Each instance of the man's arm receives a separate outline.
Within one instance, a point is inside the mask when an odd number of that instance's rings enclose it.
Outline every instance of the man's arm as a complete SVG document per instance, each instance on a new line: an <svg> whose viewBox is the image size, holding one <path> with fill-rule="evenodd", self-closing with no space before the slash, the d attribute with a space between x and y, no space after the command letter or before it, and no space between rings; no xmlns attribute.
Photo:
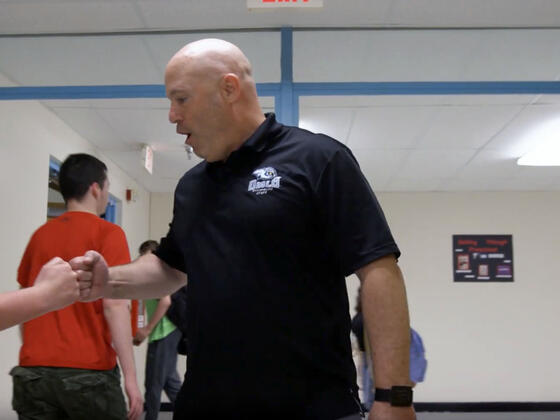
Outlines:
<svg viewBox="0 0 560 420"><path fill-rule="evenodd" d="M410 386L409 367L410 327L406 293L402 274L393 255L389 255L372 262L363 267L356 272L361 281L361 299L364 322L372 355L374 381L376 388L390 388L396 385ZM413 407L392 407L389 403L375 402L370 413L370 419L415 419Z"/></svg>
<svg viewBox="0 0 560 420"><path fill-rule="evenodd" d="M143 410L143 399L137 383L136 372L132 344L131 324L130 313L127 300L123 300L103 299L103 303L104 315L110 330L113 344L123 372L125 390L128 398L129 406L128 420L133 420L138 419Z"/></svg>
<svg viewBox="0 0 560 420"><path fill-rule="evenodd" d="M79 275L80 285L83 281L80 272L84 273L86 280L91 284L90 288L81 290L81 301L91 301L103 297L118 299L141 299L161 297L169 295L186 284L187 280L186 274L169 266L163 261L153 254L146 254L129 264L108 268L104 258L98 253L94 251L89 251L83 256L74 258L69 262L74 270L80 270Z"/></svg>
<svg viewBox="0 0 560 420"><path fill-rule="evenodd" d="M160 321L163 318L171 304L171 297L168 295L160 299L156 308L151 318L146 326L139 328L133 340L133 344L138 345L142 343L151 333L155 327Z"/></svg>

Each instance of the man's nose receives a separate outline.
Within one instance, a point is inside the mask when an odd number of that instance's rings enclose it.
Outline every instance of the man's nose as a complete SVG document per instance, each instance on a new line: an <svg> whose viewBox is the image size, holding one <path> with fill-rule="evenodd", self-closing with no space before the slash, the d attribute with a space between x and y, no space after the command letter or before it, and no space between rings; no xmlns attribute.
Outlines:
<svg viewBox="0 0 560 420"><path fill-rule="evenodd" d="M176 123L179 121L179 117L177 113L175 111L173 106L170 106L169 113L168 117L170 122L171 123L175 124Z"/></svg>

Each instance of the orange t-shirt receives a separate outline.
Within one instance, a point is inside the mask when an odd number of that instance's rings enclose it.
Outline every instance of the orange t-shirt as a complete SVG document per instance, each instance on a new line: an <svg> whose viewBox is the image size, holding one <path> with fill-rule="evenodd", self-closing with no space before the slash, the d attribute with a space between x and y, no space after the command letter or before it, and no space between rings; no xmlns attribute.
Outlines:
<svg viewBox="0 0 560 420"><path fill-rule="evenodd" d="M20 351L20 366L42 366L65 367L99 370L112 369L116 364L116 354L113 348L109 327L104 316L102 299L93 302L83 303L79 302L57 311L51 312L23 324L23 344ZM32 285L42 266L51 259L57 256L67 261L76 256L82 255L88 250L95 250L103 255L109 266L124 264L130 262L130 256L125 235L121 228L90 213L82 212L67 212L43 225L33 234L24 254L18 270L18 281L22 287L28 287Z"/></svg>

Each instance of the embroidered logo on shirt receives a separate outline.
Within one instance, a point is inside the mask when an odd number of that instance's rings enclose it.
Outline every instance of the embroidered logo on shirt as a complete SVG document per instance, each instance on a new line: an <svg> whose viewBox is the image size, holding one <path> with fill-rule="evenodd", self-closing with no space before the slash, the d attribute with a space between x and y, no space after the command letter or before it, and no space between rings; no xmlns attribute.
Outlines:
<svg viewBox="0 0 560 420"><path fill-rule="evenodd" d="M277 175L277 171L271 167L265 167L255 170L252 174L257 178L250 181L248 187L248 191L253 192L258 195L265 194L272 190L276 188L280 188L280 183L281 177Z"/></svg>

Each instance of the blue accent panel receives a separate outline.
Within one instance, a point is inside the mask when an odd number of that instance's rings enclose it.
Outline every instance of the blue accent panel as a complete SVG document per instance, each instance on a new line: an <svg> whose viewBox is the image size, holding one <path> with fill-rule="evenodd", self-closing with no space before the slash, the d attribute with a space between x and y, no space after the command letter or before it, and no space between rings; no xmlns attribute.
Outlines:
<svg viewBox="0 0 560 420"><path fill-rule="evenodd" d="M286 27L281 28L281 77L280 92L275 105L277 119L284 124L289 125L297 125L298 115L294 113L293 103L298 97L294 95L293 82L293 32L292 28Z"/></svg>
<svg viewBox="0 0 560 420"><path fill-rule="evenodd" d="M52 86L20 87L0 87L0 100L37 100L60 99L107 99L130 98L166 98L164 85L94 85L92 86ZM259 96L276 96L280 90L280 83L261 83L256 85Z"/></svg>
<svg viewBox="0 0 560 420"><path fill-rule="evenodd" d="M299 126L299 96L300 95L294 94L292 98L292 108L291 112L293 117L292 124L294 126Z"/></svg>
<svg viewBox="0 0 560 420"><path fill-rule="evenodd" d="M6 87L0 88L0 100L36 100L59 99L108 99L117 98L160 98L165 97L165 89L163 85L97 85L93 86L45 86L23 87Z"/></svg>
<svg viewBox="0 0 560 420"><path fill-rule="evenodd" d="M292 104L295 96L293 92L293 83L283 82L282 81L279 98L279 103L275 106L276 114L278 121L286 125L294 125L294 121L293 108Z"/></svg>
<svg viewBox="0 0 560 420"><path fill-rule="evenodd" d="M451 95L474 94L555 94L560 93L560 82L556 81L473 81L471 82L366 82L328 83L294 83L294 91L297 96L356 95Z"/></svg>
<svg viewBox="0 0 560 420"><path fill-rule="evenodd" d="M281 78L282 82L293 82L293 32L292 28L286 27L281 28Z"/></svg>
<svg viewBox="0 0 560 420"><path fill-rule="evenodd" d="M258 83L256 84L257 90L257 94L262 97L267 96L272 96L276 97L279 94L280 90L280 84L278 83Z"/></svg>
<svg viewBox="0 0 560 420"><path fill-rule="evenodd" d="M291 83L286 81L283 83L261 83L256 85L259 96L278 96L283 90L286 95L291 88L293 94L298 96L345 95L432 95L455 94L560 94L560 81L497 81L487 82L483 81L463 82L365 82L317 83ZM96 85L94 86L48 86L26 87L0 87L0 100L36 100L59 99L101 99L130 98L165 98L165 89L163 85Z"/></svg>

